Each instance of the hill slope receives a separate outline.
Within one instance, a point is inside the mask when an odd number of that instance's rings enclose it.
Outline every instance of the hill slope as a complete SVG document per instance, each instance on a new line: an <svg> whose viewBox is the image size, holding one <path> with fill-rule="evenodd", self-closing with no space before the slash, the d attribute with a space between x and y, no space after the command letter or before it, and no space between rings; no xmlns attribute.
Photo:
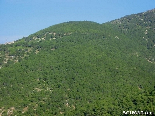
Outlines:
<svg viewBox="0 0 155 116"><path fill-rule="evenodd" d="M155 34L154 36L155 30L155 9L154 9L146 12L135 14L128 16L126 16L117 20L111 21L110 24L112 24L113 28L114 28L120 31L125 34L132 39L136 40L137 44L140 44L144 46L148 49L147 53L145 53L146 58L151 62L155 63L155 58L154 54L155 50Z"/></svg>
<svg viewBox="0 0 155 116"><path fill-rule="evenodd" d="M27 37L25 37L11 44L4 45L0 45L1 54L0 55L1 59L0 80L0 109L2 115L50 115L64 115L68 116L77 115L85 115L83 116L92 115L107 115L123 115L123 111L133 110L134 111L146 111L155 112L155 77L155 65L153 59L155 55L153 46L149 48L146 43L138 36L142 36L140 32L146 27L143 25L139 24L141 28L140 31L135 31L127 33L121 30L125 27L116 22L123 19L123 25L126 25L132 29L138 30L133 25L137 23L137 19L133 17L134 22L129 25L126 21L131 15L118 20L103 24L102 25L94 22L84 21L67 22L52 26L37 32ZM152 34L147 33L147 37L150 36L153 42ZM152 17L147 17L147 20L152 20ZM145 15L149 15L150 12L146 12ZM153 21L150 25L150 27L154 25ZM151 60L147 58L151 55ZM137 16L141 16L138 13Z"/></svg>

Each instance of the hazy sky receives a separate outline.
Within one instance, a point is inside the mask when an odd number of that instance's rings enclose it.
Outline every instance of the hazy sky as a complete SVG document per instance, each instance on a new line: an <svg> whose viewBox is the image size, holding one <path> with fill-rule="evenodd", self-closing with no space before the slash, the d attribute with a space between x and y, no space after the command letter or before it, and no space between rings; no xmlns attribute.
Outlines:
<svg viewBox="0 0 155 116"><path fill-rule="evenodd" d="M103 23L128 15L143 12L155 8L155 0L0 0L0 43L4 43L20 39L47 27L56 24L69 21L84 21L84 20L97 22L99 23Z"/></svg>

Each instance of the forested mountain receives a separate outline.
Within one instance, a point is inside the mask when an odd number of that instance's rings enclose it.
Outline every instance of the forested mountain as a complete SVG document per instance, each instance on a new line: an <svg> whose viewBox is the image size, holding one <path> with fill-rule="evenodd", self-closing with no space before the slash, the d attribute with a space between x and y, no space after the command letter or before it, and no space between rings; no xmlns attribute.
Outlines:
<svg viewBox="0 0 155 116"><path fill-rule="evenodd" d="M59 24L46 28L12 43L4 44L0 45L0 115L4 116L17 115L22 115L27 116L31 115L40 116L106 116L114 116L125 115L122 111L138 111L155 112L155 34L155 10L151 10L146 12L137 14L130 15L125 17L102 24L88 21L72 21Z"/></svg>
<svg viewBox="0 0 155 116"><path fill-rule="evenodd" d="M151 62L153 62L155 63L155 45L155 9L145 12L136 14L135 14L128 16L126 16L117 20L111 21L110 23L115 27L112 27L120 31L125 34L131 39L132 39L136 40L137 44L141 44L147 48L149 53L146 54L146 58Z"/></svg>

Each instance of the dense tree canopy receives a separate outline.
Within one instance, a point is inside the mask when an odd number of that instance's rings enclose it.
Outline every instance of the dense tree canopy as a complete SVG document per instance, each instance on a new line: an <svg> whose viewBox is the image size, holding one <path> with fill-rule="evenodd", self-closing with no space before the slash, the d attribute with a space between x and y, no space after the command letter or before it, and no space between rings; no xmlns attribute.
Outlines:
<svg viewBox="0 0 155 116"><path fill-rule="evenodd" d="M155 17L152 17L153 11L147 11L149 12L127 16L117 20L102 24L86 21L75 21L58 24L39 31L29 36L16 41L12 44L0 45L0 114L4 115L40 115L49 116L53 115L78 116L112 116L123 115L123 111L144 111L155 112L155 64L154 60L155 56L155 40L153 32L154 21Z"/></svg>

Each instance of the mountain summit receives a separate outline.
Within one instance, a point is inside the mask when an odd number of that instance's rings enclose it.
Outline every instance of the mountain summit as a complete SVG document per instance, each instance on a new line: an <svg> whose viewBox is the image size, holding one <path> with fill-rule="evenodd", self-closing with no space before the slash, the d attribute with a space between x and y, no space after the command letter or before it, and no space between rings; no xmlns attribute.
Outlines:
<svg viewBox="0 0 155 116"><path fill-rule="evenodd" d="M155 26L155 10L151 10L147 12L129 15L103 24L100 24L89 21L71 21L51 26L28 36L18 40L12 43L0 45L0 115L20 115L57 116L61 115L70 116L111 116L124 115L130 111L143 111L138 114L142 115L155 112L155 56L155 40L154 36Z"/></svg>

